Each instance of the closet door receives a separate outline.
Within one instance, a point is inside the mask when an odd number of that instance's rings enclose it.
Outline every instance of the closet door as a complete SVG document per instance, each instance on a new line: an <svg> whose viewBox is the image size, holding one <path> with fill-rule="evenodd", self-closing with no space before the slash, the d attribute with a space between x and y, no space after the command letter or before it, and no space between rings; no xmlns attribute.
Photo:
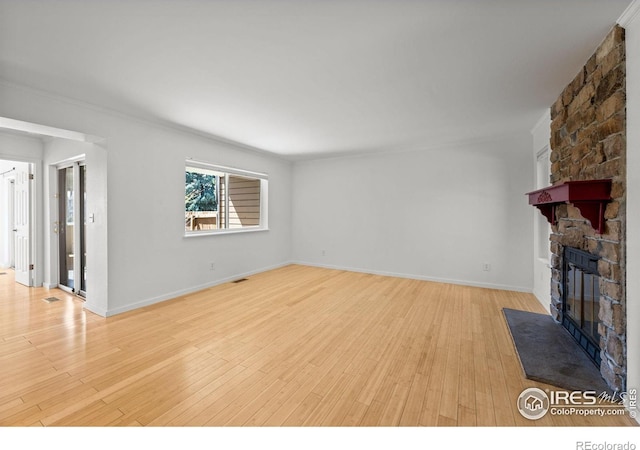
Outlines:
<svg viewBox="0 0 640 450"><path fill-rule="evenodd" d="M31 258L31 242L30 235L31 209L30 205L32 176L29 167L16 170L16 176L14 186L14 230L15 242L14 246L15 256L15 281L29 287L33 285L32 271L33 269Z"/></svg>

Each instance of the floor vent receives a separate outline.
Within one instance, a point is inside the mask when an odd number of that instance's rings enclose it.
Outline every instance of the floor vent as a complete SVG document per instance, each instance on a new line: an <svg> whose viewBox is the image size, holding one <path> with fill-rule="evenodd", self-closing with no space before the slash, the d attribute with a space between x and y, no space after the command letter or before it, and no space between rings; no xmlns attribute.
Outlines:
<svg viewBox="0 0 640 450"><path fill-rule="evenodd" d="M7 272L0 272L0 275L7 275Z"/></svg>
<svg viewBox="0 0 640 450"><path fill-rule="evenodd" d="M43 299L45 302L50 303L55 302L60 300L59 298L55 297L48 297Z"/></svg>
<svg viewBox="0 0 640 450"><path fill-rule="evenodd" d="M240 279L238 279L231 282L233 283L239 283L249 280L246 278L242 278Z"/></svg>

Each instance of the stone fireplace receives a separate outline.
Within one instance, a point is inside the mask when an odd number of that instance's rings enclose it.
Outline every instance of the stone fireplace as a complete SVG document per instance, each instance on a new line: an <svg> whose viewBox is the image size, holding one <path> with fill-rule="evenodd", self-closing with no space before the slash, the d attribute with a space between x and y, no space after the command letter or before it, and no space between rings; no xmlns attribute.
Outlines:
<svg viewBox="0 0 640 450"><path fill-rule="evenodd" d="M568 182L595 180L611 180L610 197L601 210L602 223L598 226L585 217L584 212L570 201L557 204L553 209L551 243L551 263L552 271L550 312L555 320L565 325L578 341L586 341L585 349L599 366L602 376L612 389L622 390L626 389L626 298L625 291L626 163L626 126L625 55L624 28L615 26L569 85L563 91L551 108L551 186L558 186ZM579 267L576 261L581 259L587 262L586 267Z"/></svg>

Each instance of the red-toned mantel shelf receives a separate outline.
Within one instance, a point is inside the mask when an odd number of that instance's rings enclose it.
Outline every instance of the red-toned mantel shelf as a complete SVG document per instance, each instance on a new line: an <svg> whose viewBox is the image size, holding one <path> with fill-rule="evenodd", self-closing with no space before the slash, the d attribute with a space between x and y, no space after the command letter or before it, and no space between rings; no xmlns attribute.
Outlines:
<svg viewBox="0 0 640 450"><path fill-rule="evenodd" d="M579 209L582 216L590 221L592 227L602 235L605 223L604 216L606 205L611 199L611 179L602 179L601 180L579 181L570 181L527 193L529 200L529 204L537 207L553 226L556 222L555 208L559 204L570 203Z"/></svg>

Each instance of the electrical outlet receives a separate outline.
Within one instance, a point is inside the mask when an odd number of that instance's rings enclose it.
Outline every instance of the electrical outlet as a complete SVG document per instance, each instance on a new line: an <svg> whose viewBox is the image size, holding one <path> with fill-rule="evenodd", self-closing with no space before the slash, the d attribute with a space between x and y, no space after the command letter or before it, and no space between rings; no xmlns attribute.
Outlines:
<svg viewBox="0 0 640 450"><path fill-rule="evenodd" d="M216 264L215 262L211 262L210 265L210 269L211 271L215 271L216 269Z"/></svg>
<svg viewBox="0 0 640 450"><path fill-rule="evenodd" d="M487 262L483 263L482 264L482 270L485 271L490 271L491 269L491 264Z"/></svg>
<svg viewBox="0 0 640 450"><path fill-rule="evenodd" d="M323 248L322 252L322 256L326 256L326 252Z"/></svg>

